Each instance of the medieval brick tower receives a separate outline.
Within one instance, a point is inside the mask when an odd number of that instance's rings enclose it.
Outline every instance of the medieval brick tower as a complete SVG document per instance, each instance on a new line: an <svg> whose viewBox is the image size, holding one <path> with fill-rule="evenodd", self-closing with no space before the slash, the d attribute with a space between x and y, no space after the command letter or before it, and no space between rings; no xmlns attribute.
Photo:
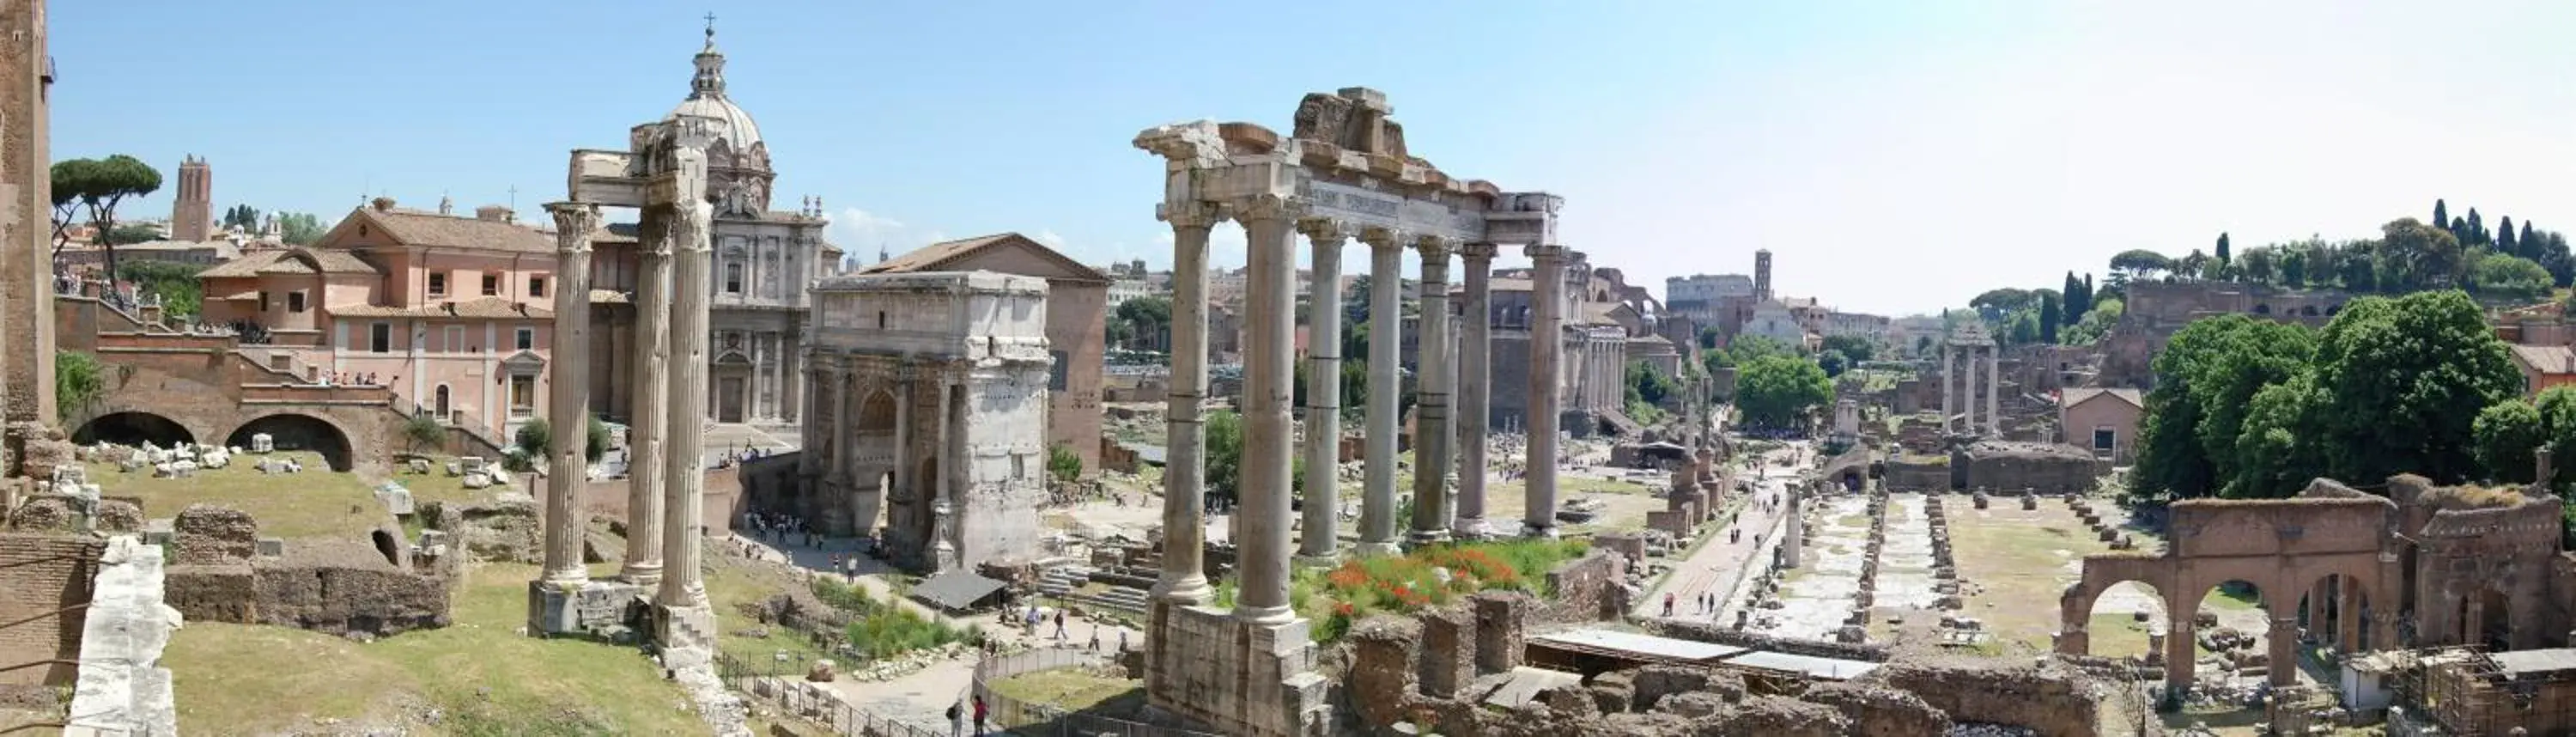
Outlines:
<svg viewBox="0 0 2576 737"><path fill-rule="evenodd" d="M1755 257L1754 288L1753 300L1757 303L1768 301L1773 298L1772 281L1772 253L1766 249L1756 251Z"/></svg>
<svg viewBox="0 0 2576 737"><path fill-rule="evenodd" d="M189 155L179 168L170 228L172 241L201 242L208 240L213 223L211 207L211 170L202 158Z"/></svg>

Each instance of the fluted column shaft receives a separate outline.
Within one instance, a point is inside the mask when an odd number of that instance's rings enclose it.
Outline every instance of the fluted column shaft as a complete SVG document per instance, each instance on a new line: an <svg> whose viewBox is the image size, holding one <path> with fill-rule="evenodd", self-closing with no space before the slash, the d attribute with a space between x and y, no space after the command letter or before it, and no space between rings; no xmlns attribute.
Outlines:
<svg viewBox="0 0 2576 737"><path fill-rule="evenodd" d="M1566 249L1556 245L1531 245L1525 248L1534 262L1530 350L1531 356L1527 439L1524 534L1535 537L1554 537L1556 524L1559 421L1562 408L1563 297Z"/></svg>
<svg viewBox="0 0 2576 737"><path fill-rule="evenodd" d="M630 389L628 474L629 478L626 549L621 578L639 585L658 583L663 565L664 536L663 513L666 494L669 378L668 367L671 284L669 241L659 238L640 256L637 286L633 301L637 315L634 384ZM800 465L812 463L813 449L800 455Z"/></svg>
<svg viewBox="0 0 2576 737"><path fill-rule="evenodd" d="M588 310L591 239L600 219L596 206L565 202L546 205L557 224L558 253L550 362L550 463L544 524L544 579L556 582L580 582L588 579L581 550L586 525L578 497L587 480L588 372Z"/></svg>
<svg viewBox="0 0 2576 737"><path fill-rule="evenodd" d="M1398 410L1401 387L1400 350L1401 324L1401 261L1404 246L1395 233L1372 231L1362 236L1371 248L1368 387L1365 423L1365 470L1360 529L1359 552L1368 556L1396 551L1396 477L1400 432Z"/></svg>
<svg viewBox="0 0 2576 737"><path fill-rule="evenodd" d="M1497 251L1494 244L1466 244L1462 249L1465 295L1463 331L1457 388L1459 402L1455 422L1459 423L1459 480L1454 529L1459 536L1480 536L1485 533L1487 457L1490 420L1491 324L1490 278L1491 262Z"/></svg>
<svg viewBox="0 0 2576 737"><path fill-rule="evenodd" d="M1203 570L1205 526L1204 513L1205 435L1202 406L1208 387L1208 294L1207 252L1210 228L1224 218L1217 206L1202 203L1179 206L1166 205L1159 214L1174 228L1173 306L1170 333L1171 370L1167 395L1167 444L1161 570L1154 594L1162 600L1188 605L1206 604L1213 592Z"/></svg>
<svg viewBox="0 0 2576 737"><path fill-rule="evenodd" d="M1267 195L1245 205L1248 264L1245 302L1248 332L1243 393L1244 446L1241 466L1238 556L1240 583L1235 616L1250 622L1282 622L1295 618L1289 597L1291 495L1293 462L1291 410L1294 386L1295 221L1301 202Z"/></svg>
<svg viewBox="0 0 2576 737"><path fill-rule="evenodd" d="M1311 559L1328 559L1336 554L1338 514L1338 472L1340 429L1341 317L1340 261L1347 235L1327 222L1306 228L1313 249L1308 314L1308 349L1309 371L1305 409L1306 461L1299 556Z"/></svg>
<svg viewBox="0 0 2576 737"><path fill-rule="evenodd" d="M1448 272L1449 244L1426 238L1416 245L1421 258L1419 297L1422 335L1419 341L1415 439L1415 470L1411 541L1417 545L1448 540L1450 520L1446 481L1452 432L1449 415L1450 369Z"/></svg>
<svg viewBox="0 0 2576 737"><path fill-rule="evenodd" d="M674 250L672 281L675 300L671 312L672 364L669 385L669 432L664 531L665 565L657 603L668 607L703 607L707 602L700 574L701 532L705 478L705 432L708 402L709 296L711 285L709 228L712 206L693 197L672 207ZM685 163L679 192L697 192L696 183L703 182L703 152L697 159ZM696 177L684 170L694 166Z"/></svg>

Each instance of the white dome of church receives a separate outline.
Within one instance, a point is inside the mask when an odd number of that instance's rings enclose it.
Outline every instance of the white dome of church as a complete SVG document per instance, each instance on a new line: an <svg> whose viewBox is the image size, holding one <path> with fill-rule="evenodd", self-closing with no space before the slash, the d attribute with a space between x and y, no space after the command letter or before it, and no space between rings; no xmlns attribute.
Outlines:
<svg viewBox="0 0 2576 737"><path fill-rule="evenodd" d="M761 134L751 116L726 97L723 74L724 58L714 43L714 29L711 23L706 30L706 44L694 59L696 71L692 81L690 95L672 111L668 119L676 119L681 116L694 116L708 118L718 121L716 136L735 152L749 151L762 142Z"/></svg>

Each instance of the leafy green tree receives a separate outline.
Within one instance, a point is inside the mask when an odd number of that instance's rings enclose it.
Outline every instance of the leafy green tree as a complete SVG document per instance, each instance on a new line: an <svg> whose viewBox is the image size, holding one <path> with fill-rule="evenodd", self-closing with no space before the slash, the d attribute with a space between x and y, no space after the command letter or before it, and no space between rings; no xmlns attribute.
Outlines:
<svg viewBox="0 0 2576 737"><path fill-rule="evenodd" d="M278 216L281 241L288 245L301 246L310 245L317 241L328 231L317 215L309 213L283 213Z"/></svg>
<svg viewBox="0 0 2576 737"><path fill-rule="evenodd" d="M2133 249L2116 254L2108 263L2115 284L2124 284L2132 280L2151 278L2156 274L2176 270L2176 262L2164 255L2145 249Z"/></svg>
<svg viewBox="0 0 2576 737"><path fill-rule="evenodd" d="M550 457L551 429L546 417L536 417L523 424L513 437L513 445L533 462ZM603 457L610 440L610 434L605 422L594 415L588 418L585 436L585 460L594 463Z"/></svg>
<svg viewBox="0 0 2576 737"><path fill-rule="evenodd" d="M2466 230L2457 236L2464 246L2472 246L2487 245L2491 243L2491 236L2483 224L2480 214L2476 208L2472 207L2466 217Z"/></svg>
<svg viewBox="0 0 2576 737"><path fill-rule="evenodd" d="M1715 349L1723 338L1723 333L1717 326L1702 326L1697 333L1697 341L1701 350Z"/></svg>
<svg viewBox="0 0 2576 737"><path fill-rule="evenodd" d="M2473 273L2472 285L2479 294L2512 299L2535 299L2547 296L2554 284L2553 276L2538 263L2528 259L2499 252L2488 254L2478 260Z"/></svg>
<svg viewBox="0 0 2576 737"><path fill-rule="evenodd" d="M2298 289L2304 287L2309 271L2309 263L2308 254L2305 250L2291 249L2282 252L2278 259L2279 284L2292 289Z"/></svg>
<svg viewBox="0 0 2576 737"><path fill-rule="evenodd" d="M1243 443L1241 416L1231 411L1219 410L1209 413L1204 420L1206 487L1209 497L1231 501L1237 498Z"/></svg>
<svg viewBox="0 0 2576 737"><path fill-rule="evenodd" d="M2441 199L2437 198L2434 208L2431 222L2437 226L2447 225L2452 219L2448 213L2446 203Z"/></svg>
<svg viewBox="0 0 2576 737"><path fill-rule="evenodd" d="M2231 314L2194 321L2177 332L2151 364L2157 383L2146 397L2136 474L2144 491L2179 498L2200 497L2228 489L2236 495L2261 495L2265 491L2240 487L2239 438L2252 399L2262 388L2284 382L2304 368L2314 341L2304 328Z"/></svg>
<svg viewBox="0 0 2576 737"><path fill-rule="evenodd" d="M2078 323L2071 327L2063 329L2061 336L2065 344L2080 345L2093 344L2109 334L2124 314L2124 303L2117 299L2105 299L2086 313Z"/></svg>
<svg viewBox="0 0 2576 737"><path fill-rule="evenodd" d="M91 354L70 350L57 350L53 358L54 363L58 421L67 424L87 411L106 391L105 367Z"/></svg>
<svg viewBox="0 0 2576 737"><path fill-rule="evenodd" d="M2533 404L2520 398L2513 398L2491 405L2479 413L2472 425L2473 451L2489 479L2508 482L2531 482L2534 470L2534 452L2546 438L2541 416Z"/></svg>
<svg viewBox="0 0 2576 737"><path fill-rule="evenodd" d="M229 229L234 228L245 230L256 230L260 224L260 211L246 204L238 204L227 209L221 218L220 222L222 226Z"/></svg>
<svg viewBox="0 0 2576 737"><path fill-rule="evenodd" d="M2321 404L2314 413L2321 426L2314 436L2325 449L2329 472L2344 479L2381 479L2400 472L2420 473L2440 483L2459 483L2478 468L2471 449L2472 426L2480 411L2521 391L2523 382L2503 343L2494 336L2478 306L2459 291L2418 292L2395 298L2362 298L2346 304L2319 336L2314 366Z"/></svg>
<svg viewBox="0 0 2576 737"><path fill-rule="evenodd" d="M156 191L162 184L161 173L130 155L117 154L101 159L72 159L54 163L49 171L54 201L58 207L69 202L75 202L88 210L90 223L103 240L106 269L113 287L117 265L116 244L107 236L115 231L115 210L126 198L138 198Z"/></svg>
<svg viewBox="0 0 2576 737"><path fill-rule="evenodd" d="M1874 359L1875 347L1867 338L1855 335L1837 335L1824 337L1821 344L1821 351L1839 353L1849 362L1855 365Z"/></svg>
<svg viewBox="0 0 2576 737"><path fill-rule="evenodd" d="M2056 344L2059 339L2059 330L2062 311L2058 298L2055 294L2044 294L2041 306L2038 311L2039 329L2039 342L2046 344Z"/></svg>
<svg viewBox="0 0 2576 737"><path fill-rule="evenodd" d="M142 224L120 224L100 237L97 242L103 246L120 246L151 242L162 238L162 232L154 226Z"/></svg>
<svg viewBox="0 0 2576 737"><path fill-rule="evenodd" d="M2255 393L2244 414L2244 422L2236 438L2234 475L2228 489L2238 495L2277 497L2301 490L2310 480L2326 474L2323 453L2311 435L2317 425L2313 413L2320 404L2312 374L2304 370L2286 382L2266 386Z"/></svg>
<svg viewBox="0 0 2576 737"><path fill-rule="evenodd" d="M1047 467L1050 474L1059 482L1070 483L1079 479L1083 471L1082 457L1068 444L1056 443L1050 447Z"/></svg>
<svg viewBox="0 0 2576 737"><path fill-rule="evenodd" d="M2255 283L2266 284L2276 283L2277 271L2277 250L2267 247L2248 248L2235 262L2235 268L2247 280Z"/></svg>
<svg viewBox="0 0 2576 737"><path fill-rule="evenodd" d="M2541 251L2545 250L2546 241L2538 235L2531 221L2527 219L2521 225L2521 229L2515 241L2523 252L2520 254L2538 261Z"/></svg>
<svg viewBox="0 0 2576 737"><path fill-rule="evenodd" d="M1661 403L1680 388L1677 380L1656 369L1645 361L1631 361L1627 367L1626 398L1652 405Z"/></svg>
<svg viewBox="0 0 2576 737"><path fill-rule="evenodd" d="M2063 296L2059 321L2060 326L2070 326L2081 320L2082 314L2089 305L2089 299L2085 293L2083 284L2070 269L2063 279L2061 290Z"/></svg>
<svg viewBox="0 0 2576 737"><path fill-rule="evenodd" d="M1791 427L1806 413L1832 401L1832 381L1815 361L1784 355L1765 355L1744 363L1739 370L1735 404L1750 423L1758 427Z"/></svg>
<svg viewBox="0 0 2576 737"><path fill-rule="evenodd" d="M406 418L401 431L407 451L415 452L424 447L437 448L444 444L448 434L445 427L438 418L426 412L413 414Z"/></svg>
<svg viewBox="0 0 2576 737"><path fill-rule="evenodd" d="M2466 274L2465 252L2459 239L2454 235L2407 218L2388 223L2382 227L2381 256L2396 278L2380 280L2382 288L2394 292L2402 292L2452 288L2461 285Z"/></svg>
<svg viewBox="0 0 2576 737"><path fill-rule="evenodd" d="M2027 309L2036 302L2037 295L2029 290L2014 288L1998 288L1980 294L1970 300L1969 306L1979 311L1980 316L1990 322L1999 322L2011 313Z"/></svg>
<svg viewBox="0 0 2576 737"><path fill-rule="evenodd" d="M2528 255L2521 251L2513 222L2509 216L2501 217L2495 236L2495 250L2500 253L2528 258Z"/></svg>
<svg viewBox="0 0 2576 737"><path fill-rule="evenodd" d="M2229 235L2224 231L2218 236L2214 249L2216 261L2223 267L2232 263L2233 260Z"/></svg>
<svg viewBox="0 0 2576 737"><path fill-rule="evenodd" d="M1816 359L1816 363L1828 378L1839 377L1850 369L1851 365L1843 353L1826 351L1820 352Z"/></svg>
<svg viewBox="0 0 2576 737"><path fill-rule="evenodd" d="M204 267L192 264L145 260L125 262L119 266L119 276L123 281L134 284L140 292L157 296L162 300L164 313L175 316L188 316L201 314L202 284L198 276Z"/></svg>

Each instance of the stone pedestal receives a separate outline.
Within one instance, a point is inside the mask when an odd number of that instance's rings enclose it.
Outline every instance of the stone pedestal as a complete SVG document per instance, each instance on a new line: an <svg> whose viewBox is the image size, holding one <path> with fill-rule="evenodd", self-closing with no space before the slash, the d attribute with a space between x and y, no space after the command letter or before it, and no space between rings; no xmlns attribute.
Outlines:
<svg viewBox="0 0 2576 737"><path fill-rule="evenodd" d="M1326 733L1331 722L1331 704L1326 700L1328 681L1313 670L1316 651L1305 619L1266 624L1246 622L1214 608L1158 604L1159 638L1169 640L1154 649L1155 666L1147 670L1166 680L1148 687L1150 705L1222 734L1261 737L1289 737Z"/></svg>
<svg viewBox="0 0 2576 737"><path fill-rule="evenodd" d="M646 588L629 583L610 581L559 582L539 580L528 582L529 610L528 634L539 637L578 636L621 642L636 634L628 626L630 612L646 603Z"/></svg>

